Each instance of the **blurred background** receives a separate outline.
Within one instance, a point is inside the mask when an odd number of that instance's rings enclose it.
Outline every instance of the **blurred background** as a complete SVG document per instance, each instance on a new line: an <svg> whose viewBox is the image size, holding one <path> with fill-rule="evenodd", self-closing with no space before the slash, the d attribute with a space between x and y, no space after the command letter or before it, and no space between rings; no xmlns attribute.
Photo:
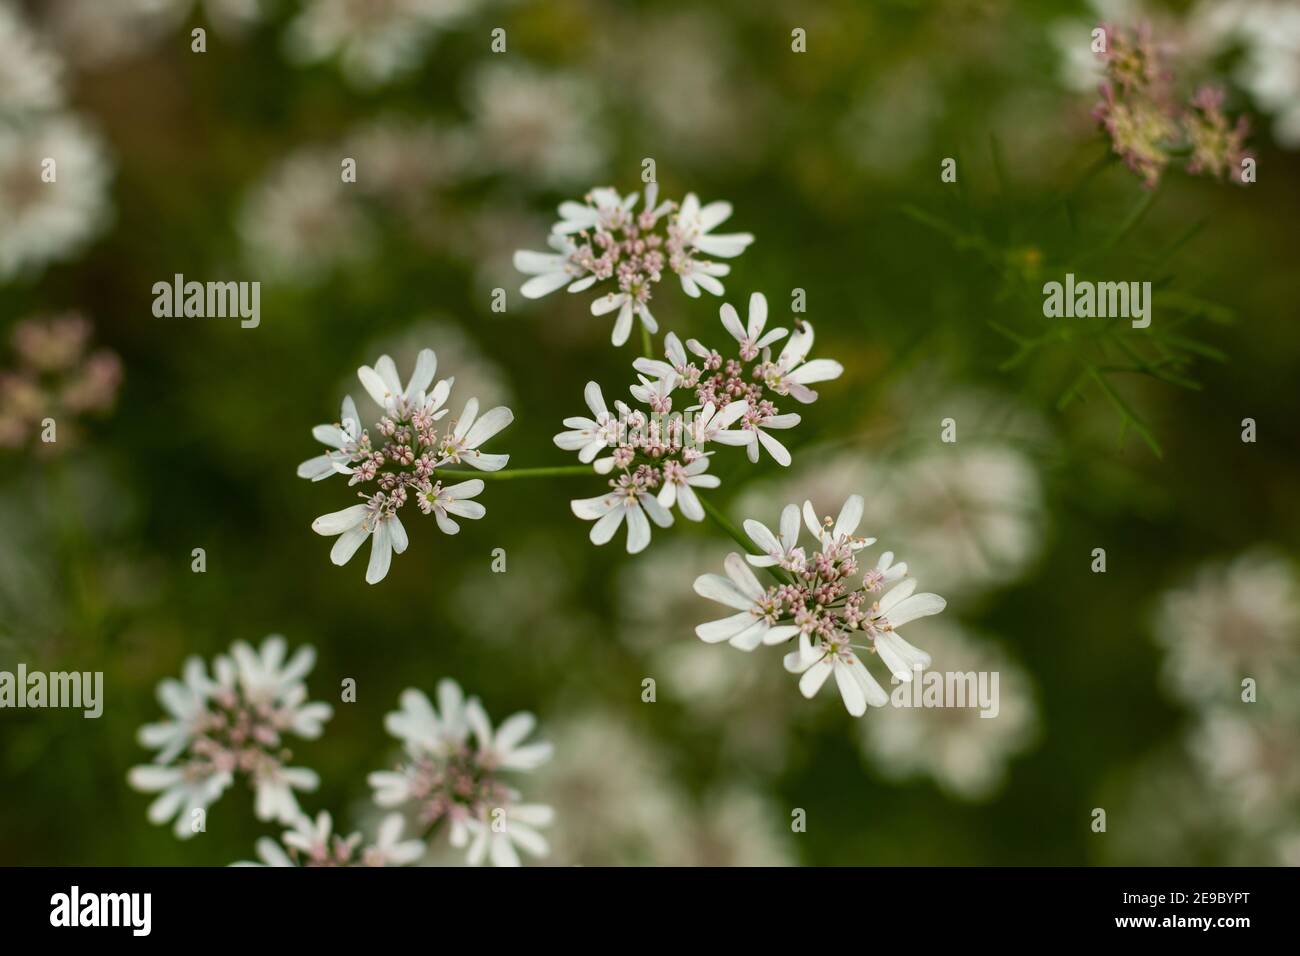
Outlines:
<svg viewBox="0 0 1300 956"><path fill-rule="evenodd" d="M671 2L442 0L410 20L424 0L0 0L0 669L103 670L107 702L98 721L68 710L0 711L0 864L222 864L249 857L262 825L238 786L211 810L205 834L183 843L144 817L150 797L127 788L126 769L151 758L134 734L161 714L154 687L184 662L277 632L320 653L308 687L336 708L323 737L294 749L323 779L303 809L329 809L344 831L371 821L365 775L393 757L383 720L402 689L453 676L496 717L531 709L556 756L524 789L557 809L549 864L1300 864L1300 631L1295 224L1300 218L1300 18L1294 2ZM634 191L644 157L654 157L663 194L732 202L731 228L757 236L725 282L731 303L762 290L781 325L802 288L821 355L846 366L788 438L795 464L723 462L719 507L773 525L783 504L808 498L829 514L852 492L867 498L866 528L949 606L907 630L942 670L998 670L1002 712L882 709L854 721L832 691L806 702L772 648L744 655L693 636L717 611L690 588L735 546L710 525L679 521L639 556L592 546L567 501L600 492L592 477L487 484L487 516L451 538L410 519L411 547L377 588L331 562L311 520L348 503L342 484L299 481L294 468L318 451L309 429L333 418L359 367L387 351L406 375L419 348L432 347L460 395L511 406L516 422L494 443L517 467L573 464L550 440L592 379L622 397L637 343L615 350L587 295L522 299L512 251L542 248L557 203L606 184ZM1149 25L1183 96L1205 82L1223 87L1229 114L1248 116L1258 181L1243 186L1169 165L1153 190L1118 161L1091 111L1100 99L1091 31L1100 22ZM1156 285L1152 336L1093 341L1042 315L1042 284L1070 272ZM261 281L261 323L154 318L152 285L179 272L188 279ZM720 342L715 299L689 300L668 282L654 304L662 329ZM35 158L60 155L58 188L42 188ZM358 183L339 183L340 158L357 159ZM357 702L338 702L343 679L357 680ZM45 416L58 420L57 442L39 440ZM957 159L957 182L940 181L943 159ZM957 443L939 441L944 418L957 422ZM494 548L506 549L508 573L492 573ZM1257 681L1258 701L1241 702L1243 679Z"/></svg>

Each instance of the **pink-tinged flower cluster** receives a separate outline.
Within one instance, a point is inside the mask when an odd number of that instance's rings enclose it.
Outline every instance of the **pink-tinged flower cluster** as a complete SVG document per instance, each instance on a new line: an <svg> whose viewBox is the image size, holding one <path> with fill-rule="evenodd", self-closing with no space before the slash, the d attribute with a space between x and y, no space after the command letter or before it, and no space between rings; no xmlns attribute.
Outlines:
<svg viewBox="0 0 1300 956"><path fill-rule="evenodd" d="M436 830L445 829L451 846L466 849L469 864L519 865L518 847L537 857L546 856L550 847L537 828L550 824L553 814L549 806L522 803L520 795L507 781L508 774L528 772L549 760L553 751L549 743L527 741L537 722L530 713L515 713L494 730L477 697L467 699L456 682L445 679L438 684L436 709L424 692L409 688L399 698L401 709L386 716L385 727L403 743L404 755L394 770L372 772L368 779L378 806L400 810L416 831L432 839Z"/></svg>
<svg viewBox="0 0 1300 956"><path fill-rule="evenodd" d="M755 292L750 299L748 322L743 324L731 304L721 306L722 323L737 344L732 358L691 339L684 344L671 332L665 338L665 359L640 358L633 363L640 383L631 387L631 394L644 408L635 410L618 400L611 412L597 383L588 383L584 394L592 417L569 417L553 442L562 449L575 452L599 474L610 475L608 493L570 503L575 516L595 522L589 536L597 546L608 542L626 520L628 552L638 553L651 539L650 523L670 527L675 506L688 520L701 521L706 514L695 488L717 488L720 479L708 473L711 443L746 448L750 462L757 462L762 448L783 467L791 463L790 452L771 432L794 427L801 420L797 413L782 413L777 402L788 397L805 404L817 400L811 384L836 378L844 371L839 363L829 359L806 360L814 340L811 323L799 322L793 335L783 328L765 331L768 311L765 297ZM784 349L774 358L770 346L789 335Z"/></svg>
<svg viewBox="0 0 1300 956"><path fill-rule="evenodd" d="M297 819L292 828L284 833L280 843L263 836L255 843L259 861L242 861L231 865L238 866L300 867L368 867L401 866L416 862L424 855L425 847L421 840L401 840L405 824L400 814L389 814L380 823L375 842L364 846L361 833L355 832L347 836L334 833L332 816L323 810L314 821L304 814Z"/></svg>
<svg viewBox="0 0 1300 956"><path fill-rule="evenodd" d="M1243 161L1253 155L1244 146L1251 127L1246 116L1239 116L1235 122L1230 121L1223 110L1225 95L1221 88L1206 86L1197 91L1185 116L1184 123L1191 151L1187 166L1188 172L1195 174L1205 174L1219 180L1230 179L1241 182L1244 168Z"/></svg>
<svg viewBox="0 0 1300 956"><path fill-rule="evenodd" d="M1173 159L1187 155L1187 172L1243 182L1244 162L1250 155L1244 147L1250 126L1243 116L1232 123L1223 112L1224 93L1216 87L1200 87L1184 108L1173 90L1173 77L1146 24L1129 31L1105 25L1106 50L1102 54L1106 74L1100 88L1101 100L1092 112L1111 140L1113 150L1148 188L1154 188Z"/></svg>
<svg viewBox="0 0 1300 956"><path fill-rule="evenodd" d="M80 418L109 412L115 402L123 373L118 355L106 348L92 349L90 344L93 331L91 323L80 314L70 313L55 316L25 319L14 326L10 341L14 357L13 367L0 371L0 448L40 447L54 450L68 444ZM40 441L46 419L54 421L53 441Z"/></svg>
<svg viewBox="0 0 1300 956"><path fill-rule="evenodd" d="M461 465L485 472L499 471L508 461L509 455L485 453L480 447L513 421L513 412L503 405L479 414L479 400L470 397L459 417L443 422L454 378L433 383L437 365L435 353L428 348L420 352L410 381L403 388L393 359L382 355L374 367L364 366L357 371L362 385L382 411L372 430L364 429L352 396L344 398L340 422L314 427L312 435L329 449L323 454L300 464L297 474L316 482L337 474L349 475L349 485L368 486L359 495L363 503L316 518L312 526L318 534L337 537L330 556L336 565L345 565L368 538L372 541L366 580L373 585L387 576L393 553L402 554L408 546L407 534L398 513L411 500L424 515L433 515L442 533L457 534L460 526L454 518L479 519L487 512L483 505L471 500L483 490L482 479L457 480L465 472L445 469Z"/></svg>
<svg viewBox="0 0 1300 956"><path fill-rule="evenodd" d="M708 574L696 578L695 592L735 610L735 614L697 626L696 635L708 643L727 642L744 652L797 639L797 648L784 656L786 670L800 674L799 689L810 699L833 674L847 710L860 717L868 706L880 707L888 703L888 694L862 663L861 654L878 654L898 681L911 681L916 670L929 666L930 656L906 642L896 630L913 619L939 613L947 604L938 594L915 594L916 580L907 577L907 564L894 562L892 552L884 552L874 566L861 566L857 554L876 540L855 535L863 512L863 498L851 495L836 518L818 518L811 502L784 508L777 533L751 518L743 526L760 554L730 554L724 563L726 575ZM817 543L811 550L800 546L801 521ZM770 569L774 582L764 586L750 566Z"/></svg>
<svg viewBox="0 0 1300 956"><path fill-rule="evenodd" d="M703 290L719 296L725 290L719 278L728 274L731 267L707 257L735 258L754 240L749 233L714 234L713 230L731 217L732 205L720 201L701 205L695 193L688 194L680 204L670 201L658 202L658 184L647 184L640 212L635 209L642 196L634 192L622 197L614 188L595 188L580 202L566 201L559 206L560 221L553 228L548 243L554 251L547 253L519 250L514 256L515 268L531 277L520 289L526 298L539 298L563 287L576 294L608 281L617 287L591 304L593 316L618 312L612 335L613 345L620 346L628 340L635 316L653 334L659 328L649 306L654 287L669 270L677 275L686 294L697 298Z"/></svg>
<svg viewBox="0 0 1300 956"><path fill-rule="evenodd" d="M273 634L256 650L244 642L235 642L229 655L217 656L210 676L203 661L195 656L185 662L182 680L166 679L158 686L158 698L168 716L164 721L143 726L137 735L142 746L159 749L153 763L132 768L127 779L136 790L160 794L147 810L150 821L158 825L174 819L174 832L182 839L202 830L200 817L238 777L247 780L255 792L255 812L258 819L293 824L301 814L294 791L313 791L320 781L312 770L288 765L293 758L285 737L316 739L332 712L328 704L308 701L304 679L315 664L315 651L306 645L286 660L287 645L282 637Z"/></svg>

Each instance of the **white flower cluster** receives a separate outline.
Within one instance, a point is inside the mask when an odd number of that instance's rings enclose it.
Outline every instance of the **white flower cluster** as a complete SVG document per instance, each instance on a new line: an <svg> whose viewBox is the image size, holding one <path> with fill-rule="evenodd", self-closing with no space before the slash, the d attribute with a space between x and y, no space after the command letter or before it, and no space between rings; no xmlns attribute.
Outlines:
<svg viewBox="0 0 1300 956"><path fill-rule="evenodd" d="M174 819L174 833L182 840L201 830L201 818L238 776L246 778L255 792L255 812L258 820L295 824L301 812L294 791L315 791L320 779L311 769L288 766L293 754L285 746L286 735L315 740L333 711L328 704L308 701L305 680L315 663L315 649L305 645L287 659L285 638L273 634L256 650L242 641L232 645L230 654L216 657L211 676L202 660L193 656L185 662L182 680L164 679L156 692L168 719L141 727L138 737L142 746L159 749L152 763L131 768L127 780L136 790L160 794L148 808L148 820L160 825Z"/></svg>
<svg viewBox="0 0 1300 956"><path fill-rule="evenodd" d="M847 500L836 519L818 519L811 502L788 505L782 512L778 534L751 518L743 526L761 554L729 554L724 564L726 575L706 574L695 579L696 593L734 609L735 614L696 627L697 636L709 643L725 641L744 652L797 639L797 648L784 657L786 670L802 675L798 686L805 697L812 698L832 673L848 712L857 717L865 713L867 706L882 707L890 700L888 694L861 662L859 652L878 654L897 680L908 681L931 661L929 655L906 642L896 629L913 620L943 611L946 601L933 593L916 594L916 580L907 577L907 564L895 563L892 551L883 553L874 567L861 570L856 554L876 541L855 536L863 511L863 499L855 494ZM749 566L772 569L775 583L764 588ZM801 520L818 545L809 551L799 544Z"/></svg>
<svg viewBox="0 0 1300 956"><path fill-rule="evenodd" d="M359 493L364 503L318 517L311 526L318 534L337 537L330 556L335 565L345 565L368 538L372 541L366 581L375 585L387 575L393 553L404 553L409 539L397 512L412 498L422 513L434 515L440 531L455 535L460 529L453 516L478 520L487 510L472 499L484 489L482 480L476 478L445 484L445 466L463 464L486 473L504 468L509 455L484 453L479 447L513 422L513 412L501 405L480 415L478 399L469 398L460 416L441 427L454 378L433 383L438 363L432 349L422 350L409 382L403 387L392 359L383 354L373 367L363 366L357 371L361 383L383 413L374 428L377 440L364 428L351 396L343 400L340 422L314 427L313 436L330 450L299 465L298 476L318 482L335 474L349 475L349 485L374 483L375 490Z"/></svg>
<svg viewBox="0 0 1300 956"><path fill-rule="evenodd" d="M459 685L447 678L439 682L437 710L423 692L410 688L400 695L400 709L385 716L385 727L403 743L404 756L394 769L369 774L376 804L390 811L379 821L375 842L364 846L361 834L335 835L331 815L321 811L314 820L301 811L294 791L315 791L320 781L314 770L287 766L293 756L284 744L286 735L315 739L333 712L327 704L308 701L304 679L315 663L314 649L304 645L287 660L285 639L277 635L266 638L259 651L240 641L214 661L212 677L198 657L185 662L183 680L163 679L157 693L169 719L140 728L140 744L159 749L153 763L132 768L127 779L135 790L159 794L147 810L148 820L159 825L174 819L173 833L183 840L204 829L206 811L240 775L254 787L256 818L289 826L280 843L264 837L255 844L259 861L243 861L236 866L399 866L414 863L426 856L435 828L444 823L451 846L466 849L468 863L518 866L520 848L536 858L548 855L550 847L538 828L551 824L554 812L546 805L524 803L504 775L534 770L552 757L551 744L527 740L537 723L530 713L514 713L495 730L477 697L466 699ZM422 838L402 839L408 826Z"/></svg>
<svg viewBox="0 0 1300 956"><path fill-rule="evenodd" d="M626 518L628 528L627 549L631 554L643 550L651 540L650 521L664 528L672 524L674 505L688 520L700 521L706 515L695 488L717 488L720 479L707 473L712 444L746 447L750 462L757 462L762 448L781 465L790 465L791 454L770 431L796 427L801 416L779 411L775 400L790 397L807 405L818 397L808 385L839 377L843 366L830 359L806 360L813 343L812 324L800 321L777 357L773 357L770 346L790 334L783 327L765 331L768 311L764 295L753 293L746 325L729 303L720 308L723 325L737 342L737 355L731 359L691 338L684 345L673 332L665 337L665 360L642 358L632 363L640 381L629 392L646 410L635 410L617 400L611 413L596 382L587 383L585 397L592 416L569 417L553 440L560 449L578 452L578 459L609 479L610 492L591 498L571 501L575 516L596 522L589 536L596 545L608 542ZM684 408L674 410L674 397L685 392Z"/></svg>
<svg viewBox="0 0 1300 956"><path fill-rule="evenodd" d="M531 771L552 758L551 744L527 741L537 722L530 713L515 713L494 730L478 698L466 698L458 684L446 678L437 685L437 709L423 692L410 688L400 695L400 709L387 715L384 726L403 744L404 756L394 770L372 772L368 779L379 807L400 809L419 831L428 833L444 823L451 846L467 850L467 861L474 866L488 861L499 866L519 866L518 848L540 858L549 854L549 844L537 828L549 825L554 817L550 806L520 802L520 794L503 779L502 773Z"/></svg>
<svg viewBox="0 0 1300 956"><path fill-rule="evenodd" d="M645 200L639 213L634 210L642 195L634 192L622 197L613 187L594 188L581 202L567 201L559 206L560 221L553 226L548 242L554 252L544 253L521 250L515 253L515 268L531 277L520 289L526 298L540 298L562 287L573 293L585 291L602 282L615 280L618 290L595 299L590 306L593 316L618 311L611 339L617 347L628 341L635 315L652 334L659 326L648 306L654 288L667 269L678 275L684 292L698 298L703 290L719 296L725 291L719 278L730 273L730 266L704 257L735 258L753 241L752 233L714 234L713 230L731 217L732 205L719 201L702 205L692 192L679 204L671 201L658 202L658 183L649 183L644 190Z"/></svg>
<svg viewBox="0 0 1300 956"><path fill-rule="evenodd" d="M367 867L400 866L416 862L424 855L424 844L418 840L401 840L404 822L399 814L390 814L379 824L376 842L363 848L361 834L357 831L345 837L334 833L332 816L323 810L314 821L305 814L298 818L291 829L285 832L280 843L266 837L261 838L255 843L259 861L239 861L235 866L300 867Z"/></svg>
<svg viewBox="0 0 1300 956"><path fill-rule="evenodd" d="M63 62L28 24L16 7L0 1L0 184L0 283L26 272L34 272L82 248L103 226L109 215L108 188L110 166L101 141L83 122L64 109Z"/></svg>

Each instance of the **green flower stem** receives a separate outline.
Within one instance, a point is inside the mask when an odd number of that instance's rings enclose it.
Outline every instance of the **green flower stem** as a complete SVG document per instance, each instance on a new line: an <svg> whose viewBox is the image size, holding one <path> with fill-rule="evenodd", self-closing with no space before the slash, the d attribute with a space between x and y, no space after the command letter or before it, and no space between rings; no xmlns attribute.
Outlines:
<svg viewBox="0 0 1300 956"><path fill-rule="evenodd" d="M650 359L654 359L654 354L653 345L650 333L644 323L641 323L642 347L644 357Z"/></svg>
<svg viewBox="0 0 1300 956"><path fill-rule="evenodd" d="M739 544L746 554L757 554L762 553L762 549L755 545L749 537L718 509L697 492L697 497L708 517ZM792 583L792 578L783 570L770 565L767 569L781 584Z"/></svg>
<svg viewBox="0 0 1300 956"><path fill-rule="evenodd" d="M508 469L491 472L466 469L437 469L440 475L476 477L486 480L507 480L533 478L555 477L573 475L595 475L592 465L573 465L569 466L539 467Z"/></svg>

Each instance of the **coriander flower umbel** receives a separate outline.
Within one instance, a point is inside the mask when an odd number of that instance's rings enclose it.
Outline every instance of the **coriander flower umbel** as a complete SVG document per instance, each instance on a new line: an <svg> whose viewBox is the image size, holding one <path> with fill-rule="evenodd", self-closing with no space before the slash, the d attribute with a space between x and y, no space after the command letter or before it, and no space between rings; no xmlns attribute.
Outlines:
<svg viewBox="0 0 1300 956"><path fill-rule="evenodd" d="M593 316L618 311L611 342L619 347L629 339L635 315L652 334L659 326L648 306L654 288L667 269L678 275L685 293L698 298L702 289L718 296L725 290L718 278L729 274L730 266L703 257L735 258L753 241L752 233L716 234L712 231L731 216L731 204L719 201L701 206L697 196L691 192L680 204L670 201L658 202L658 185L647 184L640 213L634 210L641 196L635 192L622 196L611 187L593 189L582 202L566 201L559 206L560 221L553 228L548 243L553 251L548 253L519 250L513 259L517 270L531 276L520 289L526 298L540 298L564 286L576 294L612 278L619 288L591 302Z"/></svg>
<svg viewBox="0 0 1300 956"><path fill-rule="evenodd" d="M763 554L729 555L724 563L726 575L706 574L695 579L696 593L736 610L733 615L697 626L696 634L709 644L724 641L744 651L798 639L797 649L784 656L786 670L800 674L799 691L811 699L832 673L849 714L861 717L868 705L879 707L888 703L888 694L862 663L859 652L878 654L898 681L911 681L914 670L929 666L930 656L907 643L896 631L906 622L942 611L947 603L936 594L914 594L916 581L906 577L906 564L894 564L892 552L885 552L873 568L862 570L856 553L875 541L855 535L863 510L863 499L855 494L848 499L836 519L818 519L810 501L804 504L802 518L817 543L811 552L798 546L800 509L792 503L782 512L779 536L752 518L744 523L746 530ZM780 567L776 583L764 586L745 562L758 567Z"/></svg>
<svg viewBox="0 0 1300 956"><path fill-rule="evenodd" d="M435 352L424 348L408 383L403 387L392 359L383 354L373 367L361 366L358 379L383 413L374 427L377 439L364 427L350 395L343 400L340 422L314 427L313 436L328 448L325 453L300 464L297 475L317 482L334 474L349 475L349 485L370 485L358 494L364 502L317 518L311 527L319 534L337 537L330 556L336 565L344 565L368 538L372 541L366 581L375 585L387 575L393 553L403 554L408 544L407 532L397 513L411 498L422 513L434 515L437 525L445 534L456 534L460 527L453 517L480 519L487 510L473 499L484 489L482 479L454 480L466 472L446 469L448 465L464 465L487 473L502 469L510 456L483 452L479 447L511 423L514 413L500 405L480 415L478 399L469 398L460 416L441 425L454 378L433 383L437 365Z"/></svg>
<svg viewBox="0 0 1300 956"><path fill-rule="evenodd" d="M214 660L212 677L201 659L192 656L185 662L182 681L166 678L158 685L158 697L169 719L141 727L138 736L141 745L159 750L152 763L131 768L127 780L136 790L161 793L148 809L149 820L158 825L173 819L175 836L184 839L195 834L196 811L206 811L240 775L247 778L255 793L256 818L293 824L300 813L294 790L313 791L318 785L317 773L305 768L287 766L293 755L284 744L286 734L315 740L332 711L328 704L308 701L304 679L316 662L314 648L303 645L287 662L285 638L273 634L256 650L244 642L235 642L229 655L220 655Z"/></svg>
<svg viewBox="0 0 1300 956"><path fill-rule="evenodd" d="M772 358L771 345L788 335L788 329L766 331L767 301L761 293L752 294L747 327L730 304L721 306L722 323L737 343L736 357L730 359L692 339L683 344L673 332L666 335L664 360L641 358L632 363L640 381L629 392L645 409L634 410L620 400L611 412L597 383L588 383L584 395L593 417L576 416L563 420L567 430L553 437L558 448L575 452L599 474L608 475L609 492L592 498L573 500L570 507L578 518L595 521L589 536L597 546L610 540L625 520L628 527L627 550L634 554L645 548L651 539L650 521L664 528L672 524L674 506L689 520L700 521L706 515L695 488L717 488L719 479L707 473L714 450L709 445L744 446L751 462L758 462L760 447L784 467L791 463L790 451L768 431L792 428L801 420L797 413L781 413L776 402L788 397L807 405L818 397L808 385L839 377L843 366L829 359L806 360L814 338L811 323L800 322L777 358Z"/></svg>
<svg viewBox="0 0 1300 956"><path fill-rule="evenodd" d="M281 844L265 836L255 843L260 861L240 861L233 866L304 867L368 867L401 866L416 862L424 855L425 847L421 840L401 840L404 822L400 814L389 814L380 822L375 843L368 846L362 846L362 835L357 831L345 837L333 832L333 822L330 813L323 811L313 820L304 814L299 816L292 828L283 834Z"/></svg>
<svg viewBox="0 0 1300 956"><path fill-rule="evenodd" d="M549 845L537 828L548 825L554 816L550 806L522 803L520 794L506 782L507 774L529 772L549 760L553 751L549 743L526 741L537 723L530 713L515 713L494 730L477 697L466 700L458 683L446 678L437 685L437 709L423 692L411 688L400 694L400 709L387 715L384 726L403 743L404 756L394 770L372 772L368 778L378 806L402 810L415 829L430 841L436 826L444 823L451 846L467 849L467 861L473 866L489 861L498 866L519 866L518 846L537 858L548 855Z"/></svg>

